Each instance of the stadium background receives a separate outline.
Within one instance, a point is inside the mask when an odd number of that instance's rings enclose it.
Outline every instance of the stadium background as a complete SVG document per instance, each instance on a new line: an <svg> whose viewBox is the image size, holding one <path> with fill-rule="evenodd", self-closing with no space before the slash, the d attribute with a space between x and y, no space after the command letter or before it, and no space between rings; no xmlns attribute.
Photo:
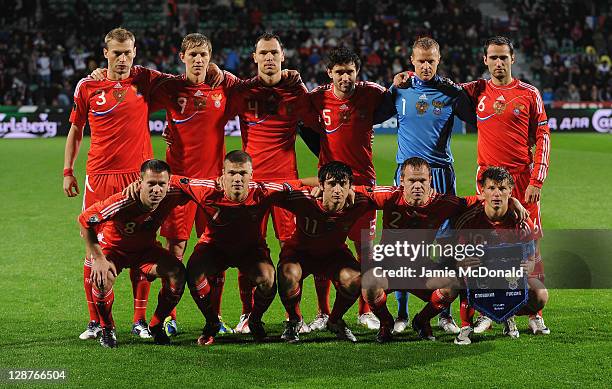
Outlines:
<svg viewBox="0 0 612 389"><path fill-rule="evenodd" d="M310 89L326 80L322 61L327 48L344 43L359 51L364 63L360 77L386 85L397 71L408 68L409 48L416 35L430 34L441 43L443 61L438 71L460 82L482 77L481 40L496 33L512 36L517 45L517 60L512 74L541 88L549 115L558 123L553 128L550 174L543 191L543 221L545 229L592 228L611 229L612 204L607 198L612 186L608 176L612 160L610 54L610 4L596 1L436 1L408 4L386 1L214 1L198 3L144 2L127 5L118 1L88 2L64 0L0 1L0 138L39 137L52 139L0 140L2 214L0 256L3 275L0 309L0 368L68 368L71 386L96 385L147 386L151 385L262 386L384 386L409 384L419 387L443 382L487 386L606 386L610 363L612 306L610 290L552 290L550 304L544 312L552 333L548 338L527 336L524 319L518 322L523 334L517 342L502 337L498 328L467 349L454 347L451 337L437 332L438 343L415 342L417 336L410 332L398 338L403 341L381 346L373 343L374 333L356 328L354 308L346 317L362 342L354 346L336 342L331 335L305 336L303 344L291 347L281 343L254 345L248 337L231 336L221 339L218 346L205 350L192 345L203 322L187 294L179 306L180 347L157 348L130 336L131 293L125 273L119 278L115 308L120 348L109 353L97 344L76 339L87 318L82 289L82 245L75 220L80 208L79 199L65 199L60 187L64 137L75 82L96 67L104 67L101 45L105 33L119 24L136 32L138 53L135 63L174 73L182 71L176 53L185 32L202 31L213 39L214 62L244 78L257 72L249 58L256 35L267 29L279 33L286 47L287 68L298 69ZM472 194L475 166L475 134L453 136L459 194ZM394 169L395 136L376 133L374 157L380 183L391 183ZM224 318L234 325L240 310L234 272L229 272L223 306ZM265 318L272 335L280 335L283 312L278 298ZM298 161L302 176L316 172L316 159L298 142ZM305 318L315 316L314 290L304 291ZM84 178L86 139L75 170L80 181ZM164 157L164 143L157 137L153 139L156 157ZM227 150L240 147L239 138L227 137ZM164 124L153 116L150 127L160 131ZM275 239L269 238L273 257L279 253ZM156 302L152 291L149 313ZM412 313L420 305L413 300Z"/></svg>

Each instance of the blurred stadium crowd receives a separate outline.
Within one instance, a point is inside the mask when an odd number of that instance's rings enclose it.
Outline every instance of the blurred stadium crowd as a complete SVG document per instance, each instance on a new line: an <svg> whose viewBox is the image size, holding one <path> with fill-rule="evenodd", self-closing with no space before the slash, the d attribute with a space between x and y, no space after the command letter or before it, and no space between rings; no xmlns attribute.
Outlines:
<svg viewBox="0 0 612 389"><path fill-rule="evenodd" d="M430 35L441 43L442 59L439 72L461 83L483 76L481 41L492 34L510 35L515 41L518 62L514 76L539 86L545 101L612 101L610 6L608 2L563 0L554 2L541 0L495 1L493 8L482 7L482 2L465 0L438 0L409 5L390 0L340 0L333 2L322 0L284 0L252 1L245 0L189 1L145 1L128 4L119 0L108 0L95 3L79 0L0 0L0 105L30 105L71 106L72 92L77 81L93 69L105 66L102 50L103 37L112 27L123 26L137 33L137 63L170 73L180 73L183 68L177 56L183 34L196 31L209 35L213 43L213 61L223 68L245 78L257 73L250 57L255 39L262 31L273 31L283 38L286 57L285 67L299 70L309 89L327 81L324 60L326 49L342 44L351 46L359 52L363 62L361 78L388 86L394 74L408 68L411 44L417 36Z"/></svg>

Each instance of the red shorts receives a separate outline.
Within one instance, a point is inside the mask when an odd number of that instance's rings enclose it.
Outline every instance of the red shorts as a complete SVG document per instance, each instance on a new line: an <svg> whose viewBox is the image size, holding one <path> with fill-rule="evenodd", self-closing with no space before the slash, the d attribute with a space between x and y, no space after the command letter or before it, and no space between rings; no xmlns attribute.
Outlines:
<svg viewBox="0 0 612 389"><path fill-rule="evenodd" d="M205 229L207 220L204 212L201 207L193 201L190 201L184 205L173 208L162 225L160 234L166 238L182 241L187 241L190 237L192 228L195 221L197 237L200 237L203 233Z"/></svg>
<svg viewBox="0 0 612 389"><path fill-rule="evenodd" d="M540 202L527 204L524 200L525 198L525 193L530 181L531 173L531 167L520 171L513 171L511 174L515 183L513 189L512 196L518 199L521 203L528 211L536 229L535 234L538 239L542 237L542 231L540 209ZM476 181L477 193L480 193L480 187L478 183L486 167L478 166Z"/></svg>
<svg viewBox="0 0 612 389"><path fill-rule="evenodd" d="M376 219L377 215L376 210L372 210L363 214L354 224L349 232L348 236L351 241L356 242L362 242L362 230L368 230L368 241L374 241L376 234Z"/></svg>
<svg viewBox="0 0 612 389"><path fill-rule="evenodd" d="M83 200L83 211L95 203L104 200L114 194L120 192L130 184L140 178L140 172L132 172L131 173L101 174L86 175L85 182Z"/></svg>
<svg viewBox="0 0 612 389"><path fill-rule="evenodd" d="M273 206L269 212L264 217L262 221L262 233L265 238L266 235L269 215L272 214L272 217L276 238L281 241L287 241L294 234L296 227L296 223L294 214L282 208Z"/></svg>
<svg viewBox="0 0 612 389"><path fill-rule="evenodd" d="M156 244L145 250L138 252L127 252L119 250L115 248L104 248L103 251L107 259L115 265L117 272L117 276L124 268L137 268L145 275L149 281L151 281L156 278L150 274L153 267L155 265L161 260L172 261L176 261L180 263L180 261L167 250L161 247L159 243Z"/></svg>
<svg viewBox="0 0 612 389"><path fill-rule="evenodd" d="M198 243L195 247L193 252L188 261L213 261L219 272L224 272L227 268L232 267L245 270L253 264L264 262L274 266L270 257L270 252L268 248L264 246L255 246L244 250L240 252L232 253L222 249L213 243Z"/></svg>
<svg viewBox="0 0 612 389"><path fill-rule="evenodd" d="M348 268L361 272L361 268L360 264L348 247L332 251L323 255L309 253L304 251L285 246L281 250L279 258L279 268L282 264L291 263L299 264L302 269L302 280L311 274L315 276L322 276L333 281L338 281L337 278L341 269Z"/></svg>

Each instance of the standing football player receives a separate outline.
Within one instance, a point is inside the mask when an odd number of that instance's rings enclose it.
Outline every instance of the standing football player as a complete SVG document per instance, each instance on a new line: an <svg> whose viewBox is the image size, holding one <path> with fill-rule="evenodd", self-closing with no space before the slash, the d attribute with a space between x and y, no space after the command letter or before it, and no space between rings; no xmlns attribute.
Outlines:
<svg viewBox="0 0 612 389"><path fill-rule="evenodd" d="M65 194L69 197L76 197L80 192L74 172L74 164L81 146L84 126L88 121L91 132L91 143L88 155L83 196L83 210L117 192L139 178L140 164L153 156L148 123L148 108L146 99L152 83L159 73L147 71L140 66L132 67L136 51L134 34L122 28L117 28L110 31L105 38L104 56L108 61L106 78L100 81L89 78L81 79L77 85L74 96L74 104L70 117L71 126L66 141L64 161L63 186ZM130 268L130 275L133 288L134 302L133 333L143 338L151 338L145 316L150 284L142 273L136 268ZM100 322L91 293L91 259L88 251L84 263L84 286L90 319L87 329L80 335L80 339L92 339L97 337L101 332Z"/></svg>
<svg viewBox="0 0 612 389"><path fill-rule="evenodd" d="M347 47L341 47L330 50L326 65L328 75L332 82L315 89L309 93L312 106L322 125L320 137L319 167L333 161L341 161L348 165L353 172L355 185L374 186L377 179L372 158L373 125L380 121L375 118L379 106L388 92L378 84L365 81L357 81L361 63L359 56ZM359 256L370 247L375 236L376 222L376 210L371 210L353 225L348 237L354 242L356 251ZM311 330L325 329L330 313L329 297L331 281L315 274L315 285L318 301L318 313L314 321L308 325ZM360 295L359 303L358 322L370 329L378 329L380 324L377 318L371 311L367 304ZM363 230L369 231L366 235L362 235ZM366 236L366 241L362 241L363 236Z"/></svg>
<svg viewBox="0 0 612 389"><path fill-rule="evenodd" d="M456 194L456 182L450 143L455 115L465 122L475 125L475 111L467 94L461 87L450 80L437 75L437 69L440 62L440 46L433 38L423 37L414 41L411 61L415 69L409 80L409 88L392 88L394 96L393 103L389 107L392 115L397 115L398 123L398 148L396 159L398 166L395 179L396 186L400 184L402 172L400 166L407 158L418 157L425 159L431 167L432 185L437 193ZM398 312L394 327L394 333L402 332L408 324L408 292L397 290ZM450 314L450 310L444 310L440 315L438 325L447 332L458 333L459 329ZM443 240L447 236L448 222L442 225L438 238Z"/></svg>
<svg viewBox="0 0 612 389"><path fill-rule="evenodd" d="M243 149L252 156L255 181L280 181L297 179L298 175L295 148L298 121L303 120L311 127L315 121L312 116L306 88L302 82L296 84L282 78L282 63L284 59L283 47L279 37L271 33L264 33L256 41L253 59L257 66L258 74L246 88L241 88L240 92L233 95L231 102L231 112L239 114ZM272 207L271 214L276 236L281 244L290 238L295 229L295 217L289 211L276 207ZM252 293L253 287L247 279L239 274L240 295L243 306L243 313L235 332L248 331L248 313L252 304ZM262 220L262 228L265 237L268 221L268 215ZM304 326L303 331L307 331L308 327Z"/></svg>
<svg viewBox="0 0 612 389"><path fill-rule="evenodd" d="M508 213L508 201L514 190L514 181L512 176L506 169L498 167L489 167L481 171L479 181L480 189L484 198L484 203L476 204L459 217L454 225L459 241L463 243L473 243L474 235L473 230L492 230L491 234L483 238L489 244L512 243L522 242L534 244L534 239L538 236L538 232L530 217L519 222ZM534 334L545 333L533 326L531 317L536 316L548 301L548 293L538 274L533 272L537 260L532 254L523 265L529 275L528 280L528 302L516 315L530 315L529 327ZM454 342L455 344L464 345L471 343L471 335L474 328L472 319L474 314L474 308L470 307L466 298L462 297L461 306L461 315L462 327ZM504 334L514 338L519 338L519 333L514 317L510 317L504 324ZM470 260L470 266L479 266L479 260ZM455 296L451 296L446 299L452 300ZM469 266L466 262L463 266Z"/></svg>
<svg viewBox="0 0 612 389"><path fill-rule="evenodd" d="M536 241L535 267L532 275L544 282L544 272L539 241L542 235L540 208L541 189L548 173L550 153L550 131L542 98L536 87L512 77L512 65L515 60L513 43L508 37L496 36L485 41L483 60L491 75L489 80L480 79L463 85L476 106L478 137L477 149L478 157L477 188L483 171L489 166L500 166L509 171L512 176L514 183L512 195L522 201L525 208L529 211L535 227ZM529 326L533 333L549 334L550 330L545 326L541 311L530 316ZM481 332L490 326L491 320L482 316L474 331Z"/></svg>

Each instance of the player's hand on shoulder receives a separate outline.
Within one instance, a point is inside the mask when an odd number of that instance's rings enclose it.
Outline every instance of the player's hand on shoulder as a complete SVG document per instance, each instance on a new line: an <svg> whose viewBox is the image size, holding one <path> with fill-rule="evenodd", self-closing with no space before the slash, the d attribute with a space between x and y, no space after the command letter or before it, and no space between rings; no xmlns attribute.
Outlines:
<svg viewBox="0 0 612 389"><path fill-rule="evenodd" d="M206 82L213 88L218 87L224 80L224 73L217 65L213 63L209 63L206 76Z"/></svg>
<svg viewBox="0 0 612 389"><path fill-rule="evenodd" d="M347 207L353 206L355 203L356 192L355 191L353 186L351 184L351 186L348 191L348 194L346 202Z"/></svg>
<svg viewBox="0 0 612 389"><path fill-rule="evenodd" d="M515 220L520 222L524 221L528 219L530 215L529 211L524 207L522 206L521 202L517 199L513 197L511 197L509 204L509 208Z"/></svg>
<svg viewBox="0 0 612 389"><path fill-rule="evenodd" d="M70 176L65 176L63 179L63 187L64 191L68 198L69 197L73 197L77 196L80 192L78 184L76 178L72 175L68 175Z"/></svg>
<svg viewBox="0 0 612 389"><path fill-rule="evenodd" d="M281 76L284 81L285 79L288 86L293 86L298 85L302 82L301 77L299 71L295 70L282 69Z"/></svg>
<svg viewBox="0 0 612 389"><path fill-rule="evenodd" d="M533 256L527 260L525 261L521 261L521 265L520 266L523 270L524 273L528 275L532 273L535 267L535 261Z"/></svg>
<svg viewBox="0 0 612 389"><path fill-rule="evenodd" d="M393 81L393 85L397 88L403 89L408 88L412 86L412 78L415 74L411 71L404 71L406 72L402 72L395 75Z"/></svg>
<svg viewBox="0 0 612 389"><path fill-rule="evenodd" d="M128 196L130 199L135 200L139 198L139 195L142 181L140 179L134 182L133 182L126 187L122 192L123 196Z"/></svg>
<svg viewBox="0 0 612 389"><path fill-rule="evenodd" d="M167 145L168 147L172 145L173 141L172 135L171 134L170 129L167 125L163 130L162 134L162 138Z"/></svg>
<svg viewBox="0 0 612 389"><path fill-rule="evenodd" d="M103 68L95 68L97 69L93 70L89 77L92 78L97 81L102 81L106 78L106 74L107 70Z"/></svg>
<svg viewBox="0 0 612 389"><path fill-rule="evenodd" d="M533 185L528 185L528 186L525 192L525 197L524 201L527 203L536 203L540 200L541 188L539 188Z"/></svg>
<svg viewBox="0 0 612 389"><path fill-rule="evenodd" d="M313 186L310 193L312 197L317 198L322 198L323 192L320 187L321 186Z"/></svg>
<svg viewBox="0 0 612 389"><path fill-rule="evenodd" d="M216 189L223 191L224 191L224 181L223 176L219 176L215 181Z"/></svg>

